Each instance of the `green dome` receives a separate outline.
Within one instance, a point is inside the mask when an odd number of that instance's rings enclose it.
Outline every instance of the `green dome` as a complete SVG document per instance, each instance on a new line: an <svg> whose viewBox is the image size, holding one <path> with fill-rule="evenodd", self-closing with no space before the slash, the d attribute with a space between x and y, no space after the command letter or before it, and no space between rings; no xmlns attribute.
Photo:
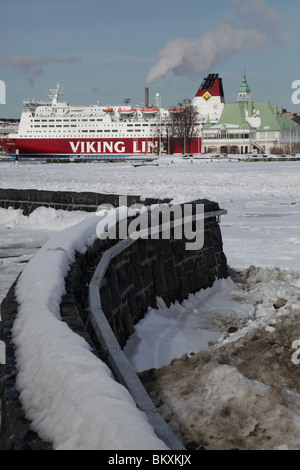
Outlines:
<svg viewBox="0 0 300 470"><path fill-rule="evenodd" d="M244 74L243 79L243 81L239 89L239 93L251 94L250 93L251 91L249 86L247 82L246 76Z"/></svg>
<svg viewBox="0 0 300 470"><path fill-rule="evenodd" d="M247 82L246 75L244 74L242 83L240 87L238 92L238 96L236 102L247 102L252 101L251 94L250 95L251 91L250 88Z"/></svg>

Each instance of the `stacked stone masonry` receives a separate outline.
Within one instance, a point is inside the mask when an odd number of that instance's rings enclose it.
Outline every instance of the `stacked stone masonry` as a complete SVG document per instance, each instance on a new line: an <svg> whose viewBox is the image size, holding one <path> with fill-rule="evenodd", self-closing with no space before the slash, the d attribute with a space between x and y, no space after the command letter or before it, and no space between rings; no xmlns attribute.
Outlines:
<svg viewBox="0 0 300 470"><path fill-rule="evenodd" d="M168 306L175 301L182 302L190 294L211 286L216 279L227 277L227 261L223 249L222 237L218 217L205 218L204 233L204 246L199 250L186 250L186 239L178 240L172 237L168 240L139 239L110 262L100 289L102 308L122 348L134 330L134 326L145 314L149 307L156 307L157 297L161 297ZM1 370L0 390L2 398L2 415L0 441L0 449L51 449L51 444L43 442L30 428L30 424L24 414L15 385L17 372L11 335L12 326L18 310L13 285L1 306L2 320L0 327L1 340L6 343L6 363ZM105 361L105 351L101 350L90 324L88 298L88 285L104 252L119 241L110 239L102 240L97 239L93 245L87 249L86 254L76 254L76 261L70 268L66 282L66 293L61 302L61 316L74 332L84 337L99 358ZM117 205L118 196L111 196L116 199L114 204L110 196L102 195L102 199L92 200L93 207L103 204ZM220 206L215 202L203 200L193 202L204 204L205 212L218 211ZM88 192L87 199L81 194L82 206L87 207L86 201L91 202ZM69 205L69 209L78 210L77 200L75 206ZM139 202L139 198L134 197L129 203Z"/></svg>
<svg viewBox="0 0 300 470"><path fill-rule="evenodd" d="M22 209L24 215L28 215L41 206L70 211L79 210L90 212L96 211L99 206L104 205L110 205L116 208L119 204L119 195L115 194L103 194L92 192L59 191L55 191L28 189L22 189L0 188L0 207L7 209L9 207L16 209ZM146 205L158 203L158 199L149 199L142 201L140 196L130 195L127 198L128 206L141 202ZM163 202L168 202L168 199Z"/></svg>

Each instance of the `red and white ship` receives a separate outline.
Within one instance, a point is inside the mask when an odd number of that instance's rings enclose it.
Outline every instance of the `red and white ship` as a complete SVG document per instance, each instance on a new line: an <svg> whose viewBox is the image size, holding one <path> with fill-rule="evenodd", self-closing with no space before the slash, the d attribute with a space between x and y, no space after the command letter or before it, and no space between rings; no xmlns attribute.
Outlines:
<svg viewBox="0 0 300 470"><path fill-rule="evenodd" d="M42 158L51 157L55 158L68 157L104 157L136 155L136 156L159 155L166 153L168 148L166 128L174 113L175 108L164 109L160 107L160 95L156 95L154 107L148 105L148 88L145 95L145 106L106 106L94 105L83 107L74 107L65 102L59 102L60 90L60 83L57 87L51 93L49 102L24 101L24 107L17 133L11 134L0 140L0 145L10 157L17 154L21 157ZM215 112L217 105L222 105L224 101L222 82L216 73L209 82L205 79L192 102L199 110L199 128L191 143L190 153L201 153L201 124L203 117L213 119L219 117L219 113ZM210 99L213 103L214 116L210 115L207 107ZM181 153L182 149L178 144L174 149L175 153Z"/></svg>

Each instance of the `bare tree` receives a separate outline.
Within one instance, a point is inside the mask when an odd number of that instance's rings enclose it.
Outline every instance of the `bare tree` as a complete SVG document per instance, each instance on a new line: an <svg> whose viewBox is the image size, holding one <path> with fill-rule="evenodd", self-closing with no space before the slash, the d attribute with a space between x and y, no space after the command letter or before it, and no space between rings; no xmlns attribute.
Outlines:
<svg viewBox="0 0 300 470"><path fill-rule="evenodd" d="M198 114L195 107L192 105L190 100L186 99L184 101L178 104L178 105L172 113L172 119L171 124L169 127L169 131L171 134L172 146L175 147L179 145L181 147L182 153L188 152L189 154L190 150L191 144L195 136L196 128L198 124L197 117Z"/></svg>

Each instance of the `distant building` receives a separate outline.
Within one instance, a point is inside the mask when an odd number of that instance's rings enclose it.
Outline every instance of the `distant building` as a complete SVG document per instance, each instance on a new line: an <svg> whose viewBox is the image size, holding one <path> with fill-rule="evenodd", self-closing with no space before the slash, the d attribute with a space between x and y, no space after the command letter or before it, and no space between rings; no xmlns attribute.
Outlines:
<svg viewBox="0 0 300 470"><path fill-rule="evenodd" d="M18 128L19 120L13 119L6 119L2 118L4 119L0 119L0 139L8 137L9 134L13 132L16 132L17 128ZM1 139L0 141L0 152L4 151L3 150L1 146Z"/></svg>
<svg viewBox="0 0 300 470"><path fill-rule="evenodd" d="M210 74L204 81L193 101L199 114L202 128L202 153L229 153L234 154L291 152L300 150L300 126L293 117L288 115L282 107L272 107L269 102L253 102L245 73L235 103L225 104L222 80L217 74Z"/></svg>

